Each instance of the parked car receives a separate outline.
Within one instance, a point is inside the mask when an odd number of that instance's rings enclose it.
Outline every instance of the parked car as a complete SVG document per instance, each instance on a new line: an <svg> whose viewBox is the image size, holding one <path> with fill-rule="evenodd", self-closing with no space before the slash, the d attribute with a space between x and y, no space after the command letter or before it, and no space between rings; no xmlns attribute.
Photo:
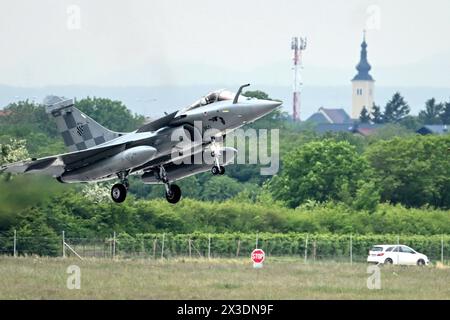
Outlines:
<svg viewBox="0 0 450 320"><path fill-rule="evenodd" d="M412 265L428 265L430 261L426 255L422 254L407 246L403 245L375 245L370 249L369 254L366 261L370 263L385 264Z"/></svg>

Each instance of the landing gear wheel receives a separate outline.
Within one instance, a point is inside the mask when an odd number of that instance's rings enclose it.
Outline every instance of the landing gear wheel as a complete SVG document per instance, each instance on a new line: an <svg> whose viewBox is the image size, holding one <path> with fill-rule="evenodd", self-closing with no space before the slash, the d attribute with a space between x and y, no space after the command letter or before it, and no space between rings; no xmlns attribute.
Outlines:
<svg viewBox="0 0 450 320"><path fill-rule="evenodd" d="M221 171L219 167L215 166L214 165L211 169L211 173L214 175L216 175L220 174L220 170Z"/></svg>
<svg viewBox="0 0 450 320"><path fill-rule="evenodd" d="M111 189L111 196L114 202L119 203L123 202L125 200L127 193L127 189L125 185L121 184L115 184Z"/></svg>
<svg viewBox="0 0 450 320"><path fill-rule="evenodd" d="M225 173L225 167L224 166L220 166L219 169L219 174L222 175Z"/></svg>
<svg viewBox="0 0 450 320"><path fill-rule="evenodd" d="M166 191L166 198L168 202L174 204L178 202L180 200L181 196L181 190L178 185L174 184L171 184L168 191Z"/></svg>

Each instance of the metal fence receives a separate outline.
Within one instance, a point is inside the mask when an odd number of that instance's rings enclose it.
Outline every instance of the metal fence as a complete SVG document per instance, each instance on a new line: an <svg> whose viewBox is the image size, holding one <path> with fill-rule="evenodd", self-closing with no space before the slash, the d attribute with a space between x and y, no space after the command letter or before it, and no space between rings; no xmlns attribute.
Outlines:
<svg viewBox="0 0 450 320"><path fill-rule="evenodd" d="M179 257L202 258L236 258L249 257L252 250L256 248L264 249L267 257L287 256L299 258L307 262L330 260L353 263L366 261L369 249L375 244L400 244L407 245L428 256L432 262L440 262L446 264L450 263L450 235L417 236L395 235L333 235L299 234L295 233L285 234L256 233L252 234L145 234L133 236L112 232L109 237L97 237L87 238L71 237L62 232L60 236L44 237L23 236L15 231L7 233L0 233L0 254L17 256L34 254L65 257L70 256L76 256L82 259L89 257L118 259L123 258L166 259Z"/></svg>

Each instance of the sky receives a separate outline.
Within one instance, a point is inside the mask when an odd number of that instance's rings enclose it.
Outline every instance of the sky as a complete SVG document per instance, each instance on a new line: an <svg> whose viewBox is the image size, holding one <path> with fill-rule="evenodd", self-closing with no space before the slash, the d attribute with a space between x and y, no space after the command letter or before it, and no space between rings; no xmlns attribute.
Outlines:
<svg viewBox="0 0 450 320"><path fill-rule="evenodd" d="M363 30L367 28L368 55L376 85L387 86L407 86L450 87L450 43L447 39L450 32L450 0L329 0L301 1L233 0L223 1L201 0L129 0L125 1L87 0L20 0L14 1L0 0L0 84L12 86L83 85L110 86L173 86L251 83L258 85L288 86L292 81L290 40L295 35L308 37L308 44L303 56L303 82L309 85L348 85L355 73Z"/></svg>

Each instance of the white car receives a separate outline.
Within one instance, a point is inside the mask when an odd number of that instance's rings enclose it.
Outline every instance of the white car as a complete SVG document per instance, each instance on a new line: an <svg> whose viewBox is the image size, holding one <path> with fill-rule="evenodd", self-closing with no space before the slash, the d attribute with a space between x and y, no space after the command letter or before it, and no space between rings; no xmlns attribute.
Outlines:
<svg viewBox="0 0 450 320"><path fill-rule="evenodd" d="M375 245L370 249L369 254L366 261L370 263L385 264L412 265L428 265L430 261L427 256L423 254L418 252L407 246L403 245Z"/></svg>

